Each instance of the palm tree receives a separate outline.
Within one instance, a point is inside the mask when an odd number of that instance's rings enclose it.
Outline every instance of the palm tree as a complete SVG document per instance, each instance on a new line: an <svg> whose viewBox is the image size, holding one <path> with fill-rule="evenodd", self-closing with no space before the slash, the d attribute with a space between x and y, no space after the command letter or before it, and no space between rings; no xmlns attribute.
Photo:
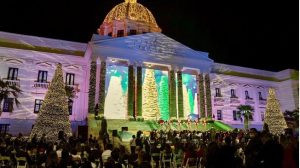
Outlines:
<svg viewBox="0 0 300 168"><path fill-rule="evenodd" d="M252 117L252 112L254 111L253 107L249 105L240 105L236 108L239 110L240 114L242 114L244 117L244 127L246 131L249 127L249 119L251 115Z"/></svg>
<svg viewBox="0 0 300 168"><path fill-rule="evenodd" d="M22 92L20 88L15 85L8 84L10 83L6 81L6 82L0 79L0 116L2 112L2 110L1 105L3 100L7 99L8 98L14 98L15 105L18 107L19 107L20 103L18 100L19 93L20 95L21 93Z"/></svg>
<svg viewBox="0 0 300 168"><path fill-rule="evenodd" d="M76 92L74 88L75 87L73 87L66 85L65 84L66 95L68 99L68 101L73 101L73 100L76 96Z"/></svg>
<svg viewBox="0 0 300 168"><path fill-rule="evenodd" d="M73 103L74 98L76 98L76 92L74 88L75 87L73 87L66 85L65 84L66 97L68 101L68 106L69 112L71 115L70 110L72 109Z"/></svg>

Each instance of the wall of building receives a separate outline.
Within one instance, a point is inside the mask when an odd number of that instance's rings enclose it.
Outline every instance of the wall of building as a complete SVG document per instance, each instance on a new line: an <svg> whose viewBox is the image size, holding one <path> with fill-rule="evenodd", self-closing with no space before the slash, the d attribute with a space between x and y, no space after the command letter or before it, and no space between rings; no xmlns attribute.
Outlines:
<svg viewBox="0 0 300 168"><path fill-rule="evenodd" d="M86 87L88 79L87 73L88 67L86 62L84 58L76 56L68 55L61 55L50 53L34 52L25 50L21 51L17 49L0 48L1 55L7 55L0 58L0 75L1 79L6 80L8 74L9 68L18 68L18 77L16 82L20 84L22 92L19 97L19 100L21 103L19 108L15 107L14 108L13 112L3 112L0 118L2 119L6 118L15 119L36 119L38 114L34 112L35 99L39 99L43 100L47 91L47 87L35 87L39 84L45 86L49 84L43 84L37 83L38 74L39 70L48 71L47 76L47 82L51 82L56 67L56 63L62 63L63 67L64 81L66 77L66 73L71 73L75 74L75 79L74 84L77 91L75 99L73 104L72 115L70 115L70 121L82 121L86 119L87 105L87 92ZM5 53L8 51L15 51L14 55ZM3 108L3 101L1 107Z"/></svg>

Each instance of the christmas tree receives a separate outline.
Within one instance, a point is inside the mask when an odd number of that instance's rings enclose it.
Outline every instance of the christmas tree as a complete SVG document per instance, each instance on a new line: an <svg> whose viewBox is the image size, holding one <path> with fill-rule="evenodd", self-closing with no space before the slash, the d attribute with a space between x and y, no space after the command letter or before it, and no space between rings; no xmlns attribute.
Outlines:
<svg viewBox="0 0 300 168"><path fill-rule="evenodd" d="M162 76L160 84L159 99L161 118L164 120L169 120L169 93L168 84L168 80L167 76Z"/></svg>
<svg viewBox="0 0 300 168"><path fill-rule="evenodd" d="M63 81L63 76L62 65L58 63L55 73L48 90L45 97L43 104L40 110L40 113L33 128L31 132L30 137L31 139L35 134L39 139L44 133L46 136L48 141L54 142L54 141L58 140L58 136L59 132L63 131L68 137L72 135L68 109L68 104L66 96L65 85Z"/></svg>
<svg viewBox="0 0 300 168"><path fill-rule="evenodd" d="M279 134L284 133L284 129L287 128L287 125L285 120L283 114L280 109L280 105L279 102L276 97L275 90L272 88L269 89L269 94L267 98L267 105L265 114L265 118L264 123L268 125L270 133L275 134Z"/></svg>
<svg viewBox="0 0 300 168"><path fill-rule="evenodd" d="M155 78L153 69L146 69L145 72L145 76L143 88L143 96L142 101L143 101L142 105L143 111L142 117L143 115L144 119L159 119L160 116L158 115L160 114L158 104L158 94L156 86Z"/></svg>

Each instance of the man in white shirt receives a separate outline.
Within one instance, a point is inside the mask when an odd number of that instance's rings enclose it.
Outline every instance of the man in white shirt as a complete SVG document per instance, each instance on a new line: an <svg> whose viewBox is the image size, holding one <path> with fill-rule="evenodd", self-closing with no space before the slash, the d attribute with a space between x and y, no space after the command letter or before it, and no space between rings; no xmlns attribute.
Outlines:
<svg viewBox="0 0 300 168"><path fill-rule="evenodd" d="M106 150L103 151L102 156L102 160L103 166L107 161L110 156L111 157L112 148L113 148L112 144L107 144L106 146Z"/></svg>

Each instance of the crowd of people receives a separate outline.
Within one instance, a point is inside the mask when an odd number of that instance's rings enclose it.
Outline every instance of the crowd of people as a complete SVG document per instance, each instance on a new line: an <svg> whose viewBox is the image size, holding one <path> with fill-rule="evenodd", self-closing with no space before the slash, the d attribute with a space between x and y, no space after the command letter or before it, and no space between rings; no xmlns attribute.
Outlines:
<svg viewBox="0 0 300 168"><path fill-rule="evenodd" d="M15 138L7 134L0 137L0 161L1 167L13 167L18 165L21 159L30 167L46 167L52 168L59 167L63 168L70 167L80 167L84 168L97 167L139 167L143 168L154 167L184 167L188 165L204 168L218 168L222 167L227 168L294 168L298 167L299 155L299 139L289 132L281 135L273 135L266 131L259 132L255 128L248 131L236 130L229 132L217 132L213 130L204 132L183 130L185 131L171 131L156 130L152 131L146 136L142 131L138 131L132 138L129 143L122 142L118 136L106 137L104 140L101 136L97 138L91 135L86 141L80 137L58 138L57 142L47 142L46 135L39 139L35 137L28 139L21 134Z"/></svg>

